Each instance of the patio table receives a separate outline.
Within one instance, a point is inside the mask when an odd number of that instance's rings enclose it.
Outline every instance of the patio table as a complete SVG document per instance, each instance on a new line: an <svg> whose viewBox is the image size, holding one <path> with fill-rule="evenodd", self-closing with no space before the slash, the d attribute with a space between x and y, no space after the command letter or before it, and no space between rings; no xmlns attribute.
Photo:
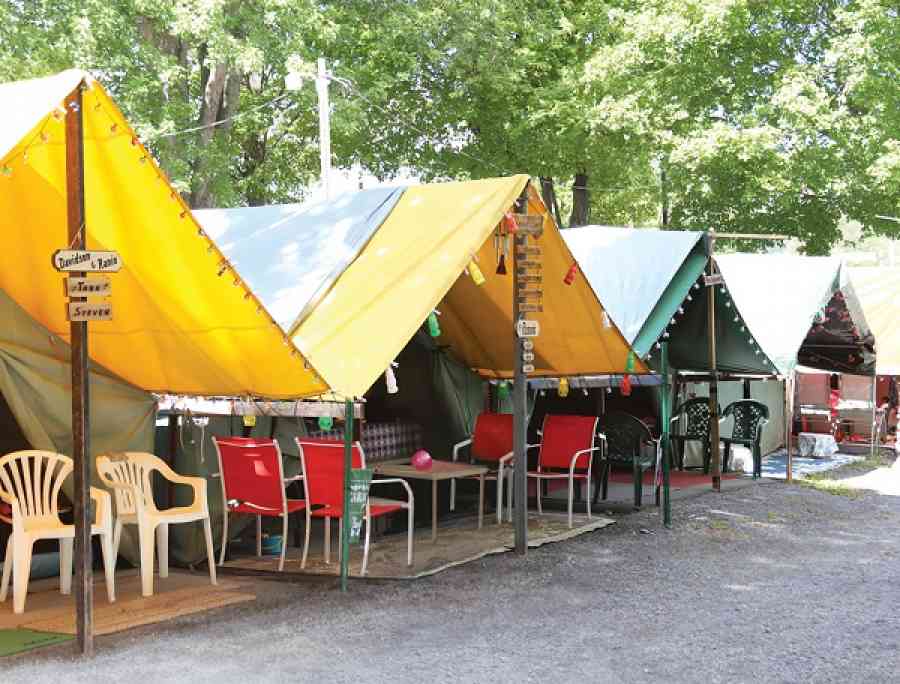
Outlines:
<svg viewBox="0 0 900 684"><path fill-rule="evenodd" d="M433 460L431 468L427 470L419 470L407 463L383 463L374 466L375 472L381 476L432 481L432 542L437 538L437 498L438 481L477 476L479 481L478 529L483 528L483 519L485 478L488 468L484 466L438 460Z"/></svg>
<svg viewBox="0 0 900 684"><path fill-rule="evenodd" d="M820 459L830 457L839 451L839 449L833 436L829 434L825 434L801 432L798 436L798 449L801 456Z"/></svg>

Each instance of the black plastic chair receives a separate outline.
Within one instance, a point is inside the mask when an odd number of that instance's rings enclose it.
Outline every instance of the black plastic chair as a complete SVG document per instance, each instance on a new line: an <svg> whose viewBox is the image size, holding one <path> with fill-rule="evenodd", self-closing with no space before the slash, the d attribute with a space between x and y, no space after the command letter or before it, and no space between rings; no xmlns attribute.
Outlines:
<svg viewBox="0 0 900 684"><path fill-rule="evenodd" d="M753 479L761 478L761 440L762 430L769 418L769 411L767 406L759 402L751 400L740 400L727 405L722 420L732 416L734 420L732 436L720 438L725 446L723 461L723 472L727 471L732 444L740 444L751 448L753 457Z"/></svg>
<svg viewBox="0 0 900 684"><path fill-rule="evenodd" d="M609 472L612 466L617 464L631 468L633 473L634 493L634 505L639 508L642 503L642 484L643 472L657 465L658 442L644 423L632 415L622 412L615 412L602 417L602 429L606 436L605 451L603 459L602 492L603 500L607 498ZM656 502L659 503L659 488L657 484L656 489Z"/></svg>
<svg viewBox="0 0 900 684"><path fill-rule="evenodd" d="M685 441L700 441L703 445L703 464L704 473L709 474L711 456L710 441L710 419L709 398L699 397L684 402L673 411L672 424L679 422L684 416L687 423L683 432L670 434L669 440L673 445L673 453L677 460L676 464L679 470L684 470L684 463Z"/></svg>

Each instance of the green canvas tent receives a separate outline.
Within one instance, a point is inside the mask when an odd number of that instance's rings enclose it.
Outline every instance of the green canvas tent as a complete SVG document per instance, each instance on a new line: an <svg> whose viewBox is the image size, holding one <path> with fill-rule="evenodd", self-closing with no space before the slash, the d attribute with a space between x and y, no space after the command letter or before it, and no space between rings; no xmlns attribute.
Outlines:
<svg viewBox="0 0 900 684"><path fill-rule="evenodd" d="M680 370L709 371L708 298L702 281L709 261L707 234L699 232L620 228L604 226L586 226L562 231L566 242L598 296L637 353L648 360L653 368L659 368L658 342L669 339L669 361L672 368ZM773 361L756 344L748 330L741 309L729 294L727 285L718 288L716 295L717 368L721 372L740 374L766 375L774 372Z"/></svg>

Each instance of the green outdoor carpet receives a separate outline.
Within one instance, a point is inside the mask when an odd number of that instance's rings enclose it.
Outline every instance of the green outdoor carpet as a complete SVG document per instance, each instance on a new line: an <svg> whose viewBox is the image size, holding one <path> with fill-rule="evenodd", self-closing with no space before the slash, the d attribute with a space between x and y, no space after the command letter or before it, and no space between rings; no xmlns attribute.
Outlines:
<svg viewBox="0 0 900 684"><path fill-rule="evenodd" d="M57 633L36 631L28 629L0 629L0 657L13 655L42 647L65 642L74 639L71 635Z"/></svg>

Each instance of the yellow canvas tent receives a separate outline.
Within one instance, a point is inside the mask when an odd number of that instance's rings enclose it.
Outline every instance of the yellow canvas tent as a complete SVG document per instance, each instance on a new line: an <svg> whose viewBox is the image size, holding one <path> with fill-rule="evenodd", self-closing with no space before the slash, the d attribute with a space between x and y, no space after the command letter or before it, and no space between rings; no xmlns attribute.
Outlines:
<svg viewBox="0 0 900 684"><path fill-rule="evenodd" d="M114 320L90 324L89 348L92 359L136 387L159 392L200 395L246 395L270 398L298 398L320 394L328 388L313 370L305 368L304 359L199 226L101 85L84 72L72 70L47 78L0 85L0 229L5 240L0 253L0 288L46 329L68 341L63 278L50 264L53 251L67 247L64 99L83 82L86 235L87 249L118 251L125 266L112 277Z"/></svg>
<svg viewBox="0 0 900 684"><path fill-rule="evenodd" d="M362 396L395 358L434 308L441 312L439 344L448 346L463 362L486 377L512 378L514 365L512 298L514 274L497 275L493 235L500 220L527 187L529 194L529 212L544 216L544 233L536 243L540 248L543 273L543 313L529 314L542 325L535 346L535 376L559 376L626 372L630 347L607 316L585 278L579 272L570 286L562 282L574 259L526 176L410 186L355 260L337 278L324 298L290 330L294 341L335 391L348 396ZM464 271L474 256L487 281L477 286ZM647 368L633 356L631 373L647 373Z"/></svg>
<svg viewBox="0 0 900 684"><path fill-rule="evenodd" d="M876 374L881 375L900 375L900 302L897 297L900 290L900 269L881 267L850 268L850 283L861 305L866 320L875 338L876 346Z"/></svg>

